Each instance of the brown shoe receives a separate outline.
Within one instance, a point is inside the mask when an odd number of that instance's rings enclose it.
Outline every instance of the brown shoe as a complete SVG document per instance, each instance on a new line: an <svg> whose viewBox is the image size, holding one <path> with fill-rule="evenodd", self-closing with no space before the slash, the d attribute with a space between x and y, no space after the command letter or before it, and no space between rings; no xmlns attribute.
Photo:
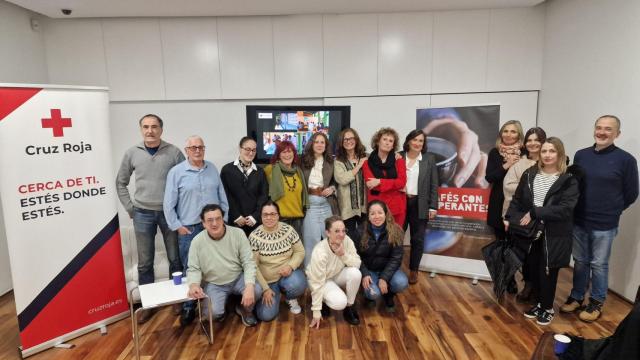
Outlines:
<svg viewBox="0 0 640 360"><path fill-rule="evenodd" d="M560 312L565 313L572 313L578 310L582 310L582 301L579 301L569 296L566 301L560 308Z"/></svg>
<svg viewBox="0 0 640 360"><path fill-rule="evenodd" d="M604 304L592 298L591 297L589 302L584 310L579 313L580 320L587 322L593 322L597 320L601 316L602 312L602 305Z"/></svg>
<svg viewBox="0 0 640 360"><path fill-rule="evenodd" d="M418 281L418 271L412 270L411 272L410 270L409 280L409 284L416 284Z"/></svg>
<svg viewBox="0 0 640 360"><path fill-rule="evenodd" d="M182 306L183 304L182 303L172 304L172 312L174 316L176 316L181 315L183 306Z"/></svg>
<svg viewBox="0 0 640 360"><path fill-rule="evenodd" d="M143 324L150 320L153 315L154 315L155 311L155 309L149 309L147 310L142 310L138 316L137 319L138 324Z"/></svg>

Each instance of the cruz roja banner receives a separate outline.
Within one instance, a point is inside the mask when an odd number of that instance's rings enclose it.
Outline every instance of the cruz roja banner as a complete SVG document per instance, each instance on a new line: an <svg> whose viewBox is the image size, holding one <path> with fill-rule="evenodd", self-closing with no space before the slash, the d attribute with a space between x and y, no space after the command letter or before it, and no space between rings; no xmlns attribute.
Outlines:
<svg viewBox="0 0 640 360"><path fill-rule="evenodd" d="M483 260L481 249L495 238L492 231L486 222L490 192L490 185L485 178L488 154L495 145L499 125L500 111L499 105L416 109L416 127L423 130L427 136L427 151L435 154L440 182L438 190L438 211L436 219L429 222L425 235L423 259L421 263L426 270L466 276L482 279L489 279L488 272Z"/></svg>
<svg viewBox="0 0 640 360"><path fill-rule="evenodd" d="M105 88L57 87L27 87L20 85L0 84L0 189L23 356L28 356L126 316L128 311L112 164L108 117L108 94Z"/></svg>

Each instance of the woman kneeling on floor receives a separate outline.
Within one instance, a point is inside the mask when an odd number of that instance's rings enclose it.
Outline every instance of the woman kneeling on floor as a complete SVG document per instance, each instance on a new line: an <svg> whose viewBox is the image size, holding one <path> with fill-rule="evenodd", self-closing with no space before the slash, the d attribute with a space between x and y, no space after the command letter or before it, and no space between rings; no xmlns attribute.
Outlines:
<svg viewBox="0 0 640 360"><path fill-rule="evenodd" d="M362 275L362 286L364 290L364 295L367 300L368 306L375 306L375 299L383 298L385 306L387 312L395 312L394 296L408 287L408 278L400 268L402 261L404 232L395 222L385 203L379 200L374 200L369 203L367 207L368 220L365 224L365 230L361 238L356 240L355 244L362 261L360 268Z"/></svg>
<svg viewBox="0 0 640 360"><path fill-rule="evenodd" d="M278 315L281 293L285 292L285 298L292 314L301 314L301 308L296 299L304 293L307 282L303 270L299 268L304 258L305 251L298 234L292 226L279 221L279 206L269 199L262 207L261 212L261 225L250 234L249 239L252 248L257 269L256 274L256 279L264 290L262 300L257 305L257 317L262 321L271 321Z"/></svg>

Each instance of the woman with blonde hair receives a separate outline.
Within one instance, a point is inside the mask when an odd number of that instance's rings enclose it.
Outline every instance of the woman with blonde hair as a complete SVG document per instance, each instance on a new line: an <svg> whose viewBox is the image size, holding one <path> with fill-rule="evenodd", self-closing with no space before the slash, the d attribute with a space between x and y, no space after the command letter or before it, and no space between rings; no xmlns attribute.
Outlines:
<svg viewBox="0 0 640 360"><path fill-rule="evenodd" d="M517 225L530 227L532 222L538 222L536 226L543 229L539 239L522 239L516 241L533 241L528 256L532 278L533 291L537 304L524 313L525 317L536 320L539 325L548 325L554 317L553 305L559 269L569 265L572 247L573 211L579 197L579 186L576 174L577 169L572 166L568 172L567 159L563 144L558 138L550 136L542 146L538 163L524 172L506 214L504 224L506 228Z"/></svg>
<svg viewBox="0 0 640 360"><path fill-rule="evenodd" d="M502 209L504 201L503 182L508 170L520 159L523 137L523 131L520 122L516 120L511 120L503 124L499 131L495 147L489 152L488 157L485 179L491 184L491 190L489 198L487 217L487 223L494 231L495 236L497 240L504 240L506 236L502 215ZM515 294L517 291L515 280L511 280L507 288L508 293Z"/></svg>
<svg viewBox="0 0 640 360"><path fill-rule="evenodd" d="M387 312L395 312L394 296L408 287L408 278L400 268L402 264L404 231L395 222L385 203L379 200L373 200L368 204L367 209L368 218L365 224L365 229L360 239L353 240L362 261L360 268L362 275L362 286L364 290L364 295L370 305L374 305L376 300L382 296Z"/></svg>

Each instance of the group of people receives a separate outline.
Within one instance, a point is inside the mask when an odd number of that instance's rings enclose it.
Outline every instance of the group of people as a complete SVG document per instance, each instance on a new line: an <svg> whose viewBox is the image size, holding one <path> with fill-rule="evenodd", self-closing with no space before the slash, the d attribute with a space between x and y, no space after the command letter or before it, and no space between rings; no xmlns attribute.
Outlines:
<svg viewBox="0 0 640 360"><path fill-rule="evenodd" d="M321 320L335 310L343 310L344 319L353 325L361 322L354 304L360 287L368 305L373 306L381 298L387 311L395 312L395 295L418 281L418 273L427 221L436 217L438 176L434 155L427 153L426 135L418 129L409 133L400 152L399 135L391 128L381 128L371 139L372 152L368 155L356 130L348 128L341 131L333 147L324 131L315 132L306 143L300 159L294 143L284 140L277 145L269 164L263 168L254 163L257 145L256 140L245 136L240 141L238 158L222 167L220 173L214 164L205 160L205 144L200 136L189 136L184 147L186 159L178 148L162 140L163 122L157 115L147 114L139 120L143 141L126 151L117 176L117 188L121 202L133 220L138 250L138 276L140 285L155 281L154 269L155 237L158 227L162 233L171 273L181 271L186 274L190 297L196 299L206 295L213 301L212 316L218 320L224 319L227 299L232 293L242 298L234 310L248 327L278 317L282 295L292 314L302 313L298 300L308 288L311 294L312 327L319 327ZM183 326L191 323L195 317L195 301L173 307ZM404 234L408 226L411 230L411 252L408 277L401 269ZM143 324L153 315L153 310L145 310L137 318ZM127 186L135 172L135 190L132 197Z"/></svg>
<svg viewBox="0 0 640 360"><path fill-rule="evenodd" d="M138 121L144 141L126 151L117 178L118 197L133 220L138 250L139 284L154 282L154 239L158 227L162 233L171 272L186 272L190 298L209 297L213 302L212 314L218 321L224 319L227 299L232 293L242 297L234 310L248 327L278 317L282 294L292 314L303 312L298 300L308 288L311 294L312 327L318 327L332 310L343 310L344 320L356 326L360 321L354 302L361 287L367 306L381 298L387 312L395 311L395 295L418 281L418 270L424 247L424 234L428 221L437 215L439 179L435 156L427 151L427 139L423 129L409 132L400 150L399 134L390 127L379 129L372 138L368 155L356 129L342 129L333 146L324 132L317 132L307 141L300 159L295 144L285 140L276 145L269 165L264 168L255 164L257 141L245 136L239 141L239 157L219 170L204 158L206 148L201 137L189 136L184 149L187 157L175 146L161 140L163 122L157 115L147 114ZM534 127L524 134L518 121L508 121L501 127L495 148L489 152L485 180L492 185L487 221L499 239L508 239L510 223L525 226L533 222L543 227L542 236L530 240L523 270L525 287L516 298L536 304L524 314L544 325L554 319L553 302L559 268L567 266L572 252L575 260L573 291L561 311L581 310L580 319L593 322L600 315L607 288L607 263L621 212L634 202L639 192L636 159L613 144L620 132L620 120L608 114L595 121L594 145L578 152L571 167L561 141ZM188 325L195 317L193 301L173 308L182 325ZM406 229L410 228L411 245L408 276L400 269L403 255L402 245ZM588 306L582 307L590 277L593 283ZM135 191L132 197L127 187L135 171ZM137 319L141 324L153 315L149 309Z"/></svg>
<svg viewBox="0 0 640 360"><path fill-rule="evenodd" d="M516 296L516 300L534 305L523 314L541 325L548 325L555 316L553 306L559 269L569 265L572 254L574 259L573 286L569 297L559 311L566 313L579 312L578 318L586 322L593 322L600 317L608 286L608 264L613 240L618 232L620 215L638 198L638 171L636 159L613 143L620 134L620 120L614 115L603 115L596 120L594 128L594 145L578 151L571 165L561 140L556 137L548 137L543 129L536 127L530 129L524 134L519 121L508 121L501 127L495 148L488 155L486 179L492 185L487 220L488 225L492 227L498 240L506 240L526 249L522 270L524 287ZM507 290L512 293L518 292L514 279ZM590 300L584 305L586 292L591 282ZM534 230L525 232L512 229L520 227Z"/></svg>

